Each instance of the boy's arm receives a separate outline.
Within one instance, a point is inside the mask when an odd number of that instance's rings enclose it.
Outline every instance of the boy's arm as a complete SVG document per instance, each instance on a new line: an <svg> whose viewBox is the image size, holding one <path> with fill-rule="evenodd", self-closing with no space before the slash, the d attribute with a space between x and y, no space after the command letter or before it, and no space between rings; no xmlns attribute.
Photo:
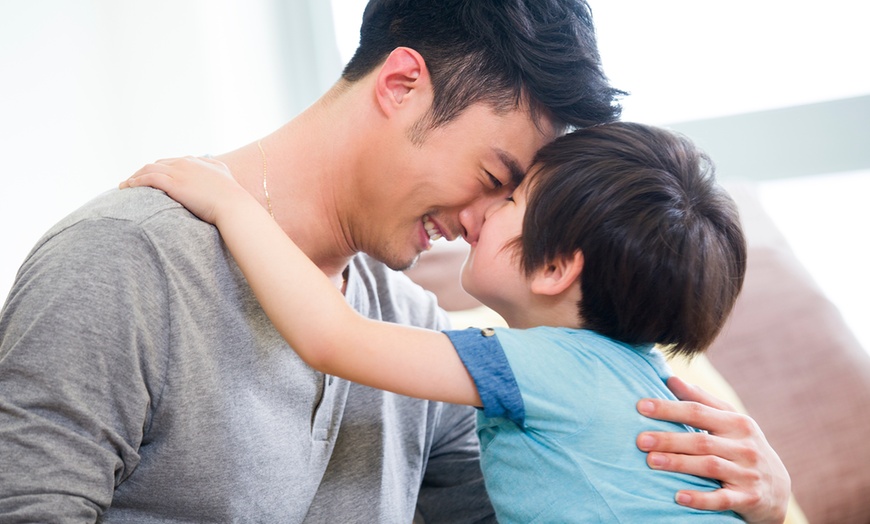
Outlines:
<svg viewBox="0 0 870 524"><path fill-rule="evenodd" d="M187 157L162 161L143 167L120 187L150 186L164 191L202 219L216 225L261 305L277 329L303 360L317 370L368 386L418 398L479 406L480 399L473 381L446 335L435 331L371 320L360 315L348 305L340 292L319 269L287 236L261 205L233 180L226 166L216 160Z"/></svg>

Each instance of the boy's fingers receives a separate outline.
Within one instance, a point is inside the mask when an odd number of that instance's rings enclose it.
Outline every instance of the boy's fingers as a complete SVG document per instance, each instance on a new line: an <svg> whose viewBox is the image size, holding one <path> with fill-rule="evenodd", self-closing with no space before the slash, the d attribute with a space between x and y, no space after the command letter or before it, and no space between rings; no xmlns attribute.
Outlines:
<svg viewBox="0 0 870 524"><path fill-rule="evenodd" d="M166 173L169 167L165 164L159 163L150 163L145 165L134 173L130 178L131 179L137 178L145 174L152 173Z"/></svg>
<svg viewBox="0 0 870 524"><path fill-rule="evenodd" d="M172 185L173 180L172 177L164 173L153 171L143 171L141 170L121 183L119 186L120 189L145 186L149 186L154 188L163 190L168 192Z"/></svg>
<svg viewBox="0 0 870 524"><path fill-rule="evenodd" d="M159 159L154 162L154 164L161 164L170 165L179 161L196 159L201 157L195 157L191 155L176 157L171 157Z"/></svg>

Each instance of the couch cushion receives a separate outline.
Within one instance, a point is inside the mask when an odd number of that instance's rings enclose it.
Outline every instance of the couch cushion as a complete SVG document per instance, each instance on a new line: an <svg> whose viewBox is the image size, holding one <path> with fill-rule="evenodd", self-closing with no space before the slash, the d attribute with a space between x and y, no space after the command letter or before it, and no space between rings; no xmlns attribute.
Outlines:
<svg viewBox="0 0 870 524"><path fill-rule="evenodd" d="M825 296L760 209L760 205L749 194L732 190L743 214L749 245L748 269L743 291L723 331L708 352L709 359L734 389L750 414L756 420L790 472L794 493L808 520L814 524L837 523L870 523L870 415L870 357L851 332L836 307Z"/></svg>
<svg viewBox="0 0 870 524"><path fill-rule="evenodd" d="M699 386L719 399L731 404L737 412L748 413L741 400L733 389L704 354L695 356L690 362L680 357L671 358L669 362L675 375L690 383ZM783 524L807 524L808 521L792 493L787 511L786 517Z"/></svg>

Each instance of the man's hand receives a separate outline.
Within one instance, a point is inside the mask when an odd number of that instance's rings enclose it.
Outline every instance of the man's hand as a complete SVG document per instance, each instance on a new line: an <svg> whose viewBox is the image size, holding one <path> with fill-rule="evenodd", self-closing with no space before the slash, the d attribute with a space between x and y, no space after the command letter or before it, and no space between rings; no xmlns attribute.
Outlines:
<svg viewBox="0 0 870 524"><path fill-rule="evenodd" d="M668 382L668 386L680 401L670 401L658 399L642 399L637 406L638 411L647 417L681 423L706 431L706 433L676 433L646 432L639 435L636 446L648 453L647 462L651 468L690 474L720 480L722 488L713 492L679 491L675 498L679 504L703 510L732 510L741 515L748 523L780 523L784 520L791 490L790 479L785 467L753 419L735 411L733 407L695 386L690 385L673 376Z"/></svg>

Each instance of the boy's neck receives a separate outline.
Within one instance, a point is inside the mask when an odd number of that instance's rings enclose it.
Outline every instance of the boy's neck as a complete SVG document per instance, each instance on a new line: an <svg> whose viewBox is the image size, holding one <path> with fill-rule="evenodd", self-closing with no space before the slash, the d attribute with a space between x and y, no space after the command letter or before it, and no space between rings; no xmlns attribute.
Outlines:
<svg viewBox="0 0 870 524"><path fill-rule="evenodd" d="M570 290L556 297L546 297L534 296L530 303L518 307L502 308L502 311L496 310L511 328L522 329L545 326L552 327L562 327L579 329L584 326L578 310L580 297L579 286L571 286L577 290Z"/></svg>

